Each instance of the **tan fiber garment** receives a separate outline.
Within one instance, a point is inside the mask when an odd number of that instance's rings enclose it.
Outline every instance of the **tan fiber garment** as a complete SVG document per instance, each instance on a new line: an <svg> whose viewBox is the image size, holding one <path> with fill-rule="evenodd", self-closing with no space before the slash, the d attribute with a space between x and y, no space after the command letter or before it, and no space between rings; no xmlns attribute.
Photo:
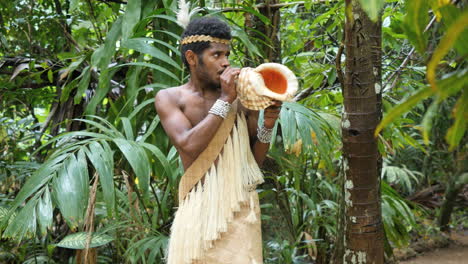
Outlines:
<svg viewBox="0 0 468 264"><path fill-rule="evenodd" d="M240 212L235 213L235 218L230 224L227 232L222 234L220 239L214 243L214 247L206 252L205 262L197 262L195 263L212 264L259 264L263 263L262 250L262 240L259 203L258 194L254 191L250 193L253 196L256 216L257 220L253 223L249 223L246 219L250 211L250 207L249 204L243 204Z"/></svg>
<svg viewBox="0 0 468 264"><path fill-rule="evenodd" d="M243 114L236 115L234 111L234 118L230 112L231 121L236 121L231 129L225 130L222 125L215 137L206 149L184 174L179 187L179 206L172 225L168 251L168 264L212 264L216 263L255 264L263 264L260 213L258 195L255 189L256 185L263 182L263 176L251 152L250 147L246 120ZM223 135L225 139L219 138Z"/></svg>

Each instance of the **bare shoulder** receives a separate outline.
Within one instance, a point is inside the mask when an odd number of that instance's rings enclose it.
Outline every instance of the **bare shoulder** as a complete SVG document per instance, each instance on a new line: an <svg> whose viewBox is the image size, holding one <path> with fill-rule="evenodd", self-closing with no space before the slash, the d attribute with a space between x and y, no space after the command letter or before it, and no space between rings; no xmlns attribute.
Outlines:
<svg viewBox="0 0 468 264"><path fill-rule="evenodd" d="M180 108L181 88L182 90L181 86L176 86L178 87L173 87L165 89L158 91L155 97L155 106L156 110L160 115L164 110L165 109L169 109Z"/></svg>
<svg viewBox="0 0 468 264"><path fill-rule="evenodd" d="M164 103L164 104L168 103L172 104L177 103L178 93L180 93L180 86L176 87L173 87L165 89L158 91L155 97L155 100L156 108L158 104L160 104Z"/></svg>

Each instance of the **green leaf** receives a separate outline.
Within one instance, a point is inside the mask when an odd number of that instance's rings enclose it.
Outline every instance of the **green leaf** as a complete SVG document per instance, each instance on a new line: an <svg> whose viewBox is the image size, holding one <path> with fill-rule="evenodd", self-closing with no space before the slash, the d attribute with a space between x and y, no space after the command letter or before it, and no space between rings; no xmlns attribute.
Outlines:
<svg viewBox="0 0 468 264"><path fill-rule="evenodd" d="M374 21L374 22L378 20L380 10L381 10L385 3L385 0L359 0L360 3L363 10L366 12L370 19Z"/></svg>
<svg viewBox="0 0 468 264"><path fill-rule="evenodd" d="M57 204L61 212L71 229L75 228L83 222L85 212L87 207L89 192L89 178L87 165L83 150L79 150L77 157L71 154L65 162L53 184L54 195L56 198Z"/></svg>
<svg viewBox="0 0 468 264"><path fill-rule="evenodd" d="M160 121L159 116L156 116L153 120L145 133L142 137L137 140L139 142L144 142L147 138L147 137L151 135L156 128Z"/></svg>
<svg viewBox="0 0 468 264"><path fill-rule="evenodd" d="M439 9L442 15L442 21L445 27L445 30L449 29L452 24L463 14L463 10L451 4L450 5L446 5ZM454 45L455 48L460 55L461 56L466 56L468 52L468 50L466 47L466 43L468 43L468 28L465 27L465 30L459 36Z"/></svg>
<svg viewBox="0 0 468 264"><path fill-rule="evenodd" d="M430 96L434 93L429 87L424 87L411 96L402 103L391 109L388 113L379 124L376 129L374 135L377 136L383 128L400 116L404 113L408 111L424 99Z"/></svg>
<svg viewBox="0 0 468 264"><path fill-rule="evenodd" d="M139 84L141 81L140 75L142 70L142 67L138 66L136 67L130 67L126 75L126 84L124 92L128 97L129 98L135 98L137 94ZM141 54L137 60L140 61L145 57ZM126 109L122 108L121 110L122 112ZM127 100L130 101L135 101L135 99L133 100ZM126 104L126 106L131 106L128 104Z"/></svg>
<svg viewBox="0 0 468 264"><path fill-rule="evenodd" d="M79 4L79 0L70 0L69 5L69 12L73 12L78 6Z"/></svg>
<svg viewBox="0 0 468 264"><path fill-rule="evenodd" d="M114 67L114 69L126 66L139 66L148 67L156 70L160 72L165 74L173 79L177 82L180 83L181 81L175 74L163 67L155 64L140 62L134 62L132 63L128 63L120 65Z"/></svg>
<svg viewBox="0 0 468 264"><path fill-rule="evenodd" d="M424 54L427 44L428 35L424 33L424 30L427 25L429 21L428 12L429 8L429 4L427 0L414 0L410 1L406 1L406 14L403 26L407 36L410 42L414 45L416 49L420 54Z"/></svg>
<svg viewBox="0 0 468 264"><path fill-rule="evenodd" d="M50 70L48 70L47 76L50 83L53 83L53 72L50 68Z"/></svg>
<svg viewBox="0 0 468 264"><path fill-rule="evenodd" d="M86 154L96 170L99 175L99 181L100 181L103 194L104 201L106 204L108 216L111 217L113 214L115 206L115 193L113 177L114 176L113 172L114 166L113 152L112 150L106 141L93 141L88 145L88 149L85 149Z"/></svg>
<svg viewBox="0 0 468 264"><path fill-rule="evenodd" d="M78 232L80 233L75 233L68 235L64 238L58 243L55 245L58 247L73 249L85 249L88 233L84 232ZM90 242L89 248L93 248L105 245L114 240L114 238L108 235L104 234L100 234L92 233L91 244Z"/></svg>
<svg viewBox="0 0 468 264"><path fill-rule="evenodd" d="M152 99L148 99L139 104L130 114L128 117L130 119L134 118L139 111L140 111L148 105L154 103L154 98L150 98Z"/></svg>
<svg viewBox="0 0 468 264"><path fill-rule="evenodd" d="M429 134L432 128L432 122L437 113L437 112L439 108L440 100L436 99L428 108L426 112L422 121L422 125L423 139L425 144L428 145L429 143Z"/></svg>
<svg viewBox="0 0 468 264"><path fill-rule="evenodd" d="M462 88L466 87L466 85L468 82L468 68L465 69L452 72L443 76L442 79L437 81L437 84L439 88L439 92L438 93L440 97L440 100L444 100L450 96L454 95L459 92Z"/></svg>
<svg viewBox="0 0 468 264"><path fill-rule="evenodd" d="M101 72L107 69L113 56L115 52L116 47L116 43L122 32L121 27L122 29L122 20L119 16L112 25L111 29L107 35L104 45L100 51L96 50L93 55L94 58L96 53L97 58L94 60L99 64L93 64L93 66L98 65L101 70ZM129 1L132 2L134 1ZM101 78L100 81L101 83Z"/></svg>
<svg viewBox="0 0 468 264"><path fill-rule="evenodd" d="M38 194L31 199L25 205L9 224L5 230L2 235L3 238L14 238L20 241L26 236L34 235L36 231L36 212L35 207L38 201Z"/></svg>
<svg viewBox="0 0 468 264"><path fill-rule="evenodd" d="M468 124L468 89L464 89L462 96L458 99L453 111L454 111L455 120L452 126L448 130L446 135L446 139L450 146L448 150L453 151L458 145L465 134Z"/></svg>
<svg viewBox="0 0 468 264"><path fill-rule="evenodd" d="M171 173L171 168L167 158L161 151L160 149L155 146L151 144L142 142L142 143L139 144L153 153L153 154L159 161L162 165L164 169L164 171L168 174L166 175L172 176ZM173 177L171 180L175 181L175 179Z"/></svg>
<svg viewBox="0 0 468 264"><path fill-rule="evenodd" d="M122 47L135 50L142 53L151 55L153 57L161 61L169 64L173 66L177 69L181 69L181 65L178 63L164 52L154 46L148 43L153 41L153 39L147 38L135 38L133 39L129 39L123 43L122 42Z"/></svg>
<svg viewBox="0 0 468 264"><path fill-rule="evenodd" d="M86 108L86 113L89 114L94 114L96 111L97 106L105 97L110 89L111 88L110 83L112 77L115 73L117 69L118 68L112 68L111 70L107 69L103 71L101 71L101 75L99 77L99 81L98 86L96 90L96 93L89 103Z"/></svg>
<svg viewBox="0 0 468 264"><path fill-rule="evenodd" d="M130 118L125 117L121 118L121 119L125 133L126 138L131 141L135 139L133 131L133 128L131 123L129 119Z"/></svg>
<svg viewBox="0 0 468 264"><path fill-rule="evenodd" d="M26 182L22 187L15 199L10 206L10 210L7 218L2 221L1 226L5 226L7 219L16 209L22 203L33 194L37 192L42 186L50 181L54 175L56 171L60 168L62 161L68 157L68 154L67 154L54 157L50 159L40 166L40 167Z"/></svg>
<svg viewBox="0 0 468 264"><path fill-rule="evenodd" d="M16 216L16 212L11 212L10 214L10 210L4 207L0 206L0 223L2 223L5 219L9 218L9 222L7 223L11 223L11 222Z"/></svg>
<svg viewBox="0 0 468 264"><path fill-rule="evenodd" d="M53 214L53 208L50 194L49 189L50 188L46 187L44 193L40 199L39 200L36 208L37 216L38 223L40 230L42 236L45 236L47 232L47 229L51 227L52 226Z"/></svg>
<svg viewBox="0 0 468 264"><path fill-rule="evenodd" d="M136 142L118 138L117 137L114 141L124 155L127 160L131 166L135 174L138 179L138 185L145 198L147 197L148 193L149 184L150 176L150 165L148 157L144 148L137 144Z"/></svg>
<svg viewBox="0 0 468 264"><path fill-rule="evenodd" d="M447 31L437 47L433 53L431 59L428 64L427 69L427 79L431 86L433 90L437 91L438 89L436 82L436 69L438 65L443 58L450 50L454 45L459 36L467 29L468 21L468 10L466 10L462 15L455 20L447 30Z"/></svg>
<svg viewBox="0 0 468 264"><path fill-rule="evenodd" d="M124 41L131 37L133 33L133 29L140 19L141 11L141 0L130 0L132 1L128 1L126 7L126 11L123 17L122 30L122 40Z"/></svg>
<svg viewBox="0 0 468 264"><path fill-rule="evenodd" d="M91 71L90 66L87 66L83 71L81 80L79 82L76 94L74 98L74 104L79 104L81 101L83 97L83 93L85 92L89 85L91 75Z"/></svg>

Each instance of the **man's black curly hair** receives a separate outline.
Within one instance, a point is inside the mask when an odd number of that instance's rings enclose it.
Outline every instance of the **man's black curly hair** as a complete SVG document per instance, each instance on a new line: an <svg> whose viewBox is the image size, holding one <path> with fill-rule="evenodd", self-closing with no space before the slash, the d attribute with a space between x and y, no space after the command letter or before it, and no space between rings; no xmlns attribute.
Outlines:
<svg viewBox="0 0 468 264"><path fill-rule="evenodd" d="M191 21L181 36L181 39L188 36L195 35L206 35L222 39L231 40L231 31L229 27L226 23L215 17L201 17L203 18L198 18ZM196 42L187 44L181 46L181 52L182 60L189 71L190 69L188 63L185 57L185 53L187 50L191 50L201 58L201 55L204 50L210 47L210 42Z"/></svg>

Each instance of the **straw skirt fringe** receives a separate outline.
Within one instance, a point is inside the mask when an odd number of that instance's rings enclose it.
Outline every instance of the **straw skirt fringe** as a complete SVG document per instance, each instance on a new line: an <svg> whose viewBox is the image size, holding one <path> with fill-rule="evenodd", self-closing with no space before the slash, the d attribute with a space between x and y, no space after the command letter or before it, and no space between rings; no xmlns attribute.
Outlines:
<svg viewBox="0 0 468 264"><path fill-rule="evenodd" d="M204 177L203 186L200 181L179 205L171 230L168 252L168 264L212 264L216 263L249 264L262 264L262 249L259 202L255 187L263 181L263 177L250 149L246 120L244 116L240 114L237 118L235 126L223 147L223 151L219 154L217 163L213 164Z"/></svg>

